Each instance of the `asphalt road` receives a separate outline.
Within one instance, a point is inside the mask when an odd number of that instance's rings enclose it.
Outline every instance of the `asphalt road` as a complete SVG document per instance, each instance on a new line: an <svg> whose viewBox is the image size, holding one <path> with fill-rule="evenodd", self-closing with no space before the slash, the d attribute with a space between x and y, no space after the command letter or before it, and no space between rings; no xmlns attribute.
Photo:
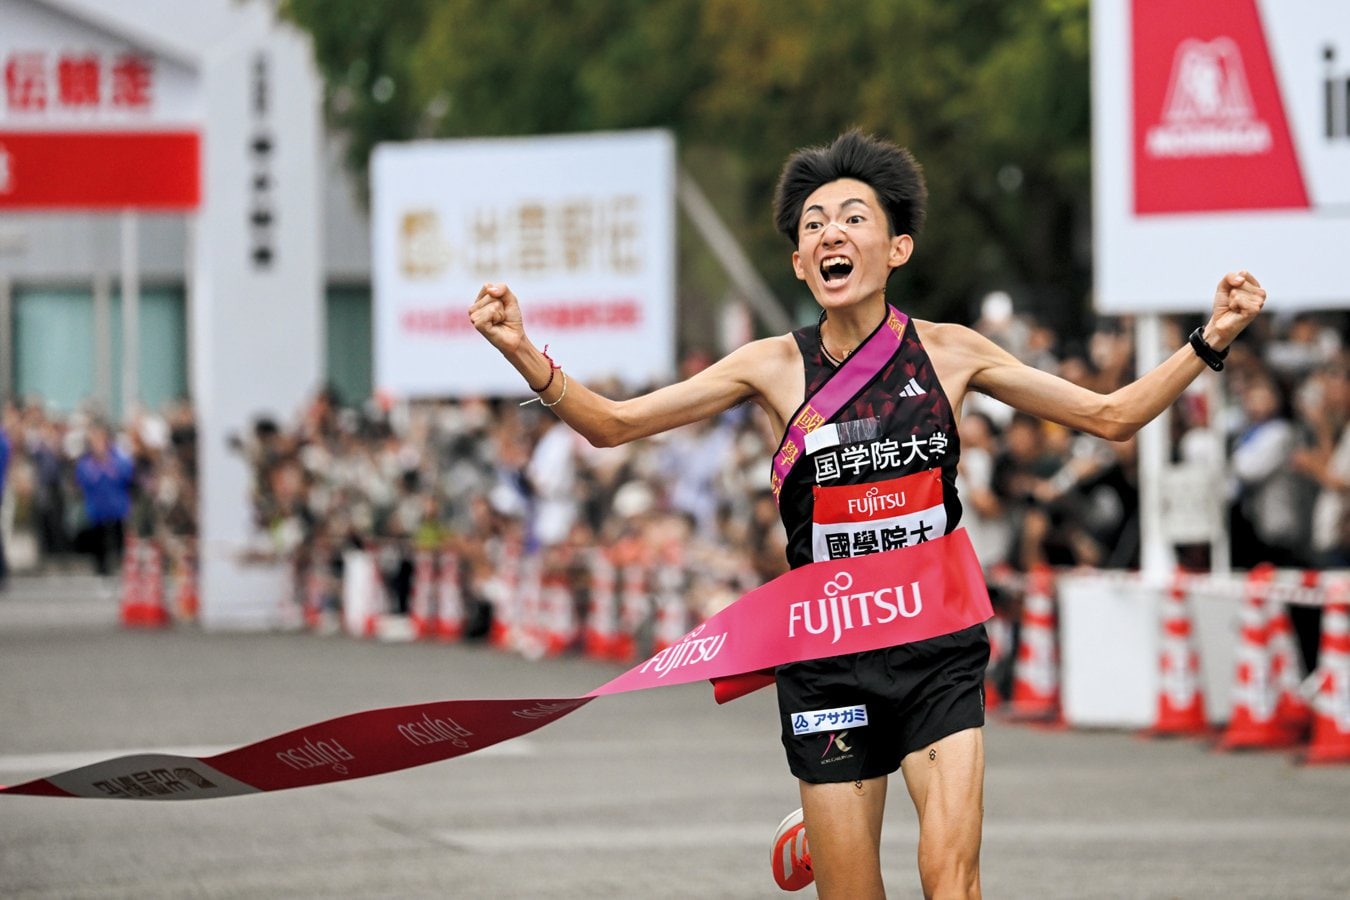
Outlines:
<svg viewBox="0 0 1350 900"><path fill-rule="evenodd" d="M360 781L231 799L177 803L0 798L0 898L354 897L549 898L769 898L780 896L768 872L768 842L780 817L799 804L778 744L773 698L767 690L719 708L705 685L691 685L603 699L540 731L469 757ZM562 696L585 693L619 671L581 658L534 662L479 647L374 643L305 634L218 635L186 628L150 633L119 630L114 602L88 578L17 579L0 599L0 784L27 780L119 754L153 749L210 754L314 721L363 709L450 698ZM986 732L988 763L983 880L989 898L1342 898L1350 896L1350 767L1300 768L1281 752L1221 756L1199 741L1149 741L1127 733L1043 731L993 720ZM917 829L907 796L892 790L883 844L890 897L920 897L914 863Z"/></svg>

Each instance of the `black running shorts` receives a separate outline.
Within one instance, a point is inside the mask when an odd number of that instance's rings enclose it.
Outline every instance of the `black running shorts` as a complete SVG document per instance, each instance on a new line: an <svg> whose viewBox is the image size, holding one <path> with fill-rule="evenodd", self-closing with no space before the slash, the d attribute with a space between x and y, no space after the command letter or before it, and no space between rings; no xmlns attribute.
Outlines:
<svg viewBox="0 0 1350 900"><path fill-rule="evenodd" d="M983 623L945 636L880 650L783 665L775 670L783 741L792 774L809 783L849 782L887 775L899 769L903 757L946 736L984 724L984 681L990 650Z"/></svg>

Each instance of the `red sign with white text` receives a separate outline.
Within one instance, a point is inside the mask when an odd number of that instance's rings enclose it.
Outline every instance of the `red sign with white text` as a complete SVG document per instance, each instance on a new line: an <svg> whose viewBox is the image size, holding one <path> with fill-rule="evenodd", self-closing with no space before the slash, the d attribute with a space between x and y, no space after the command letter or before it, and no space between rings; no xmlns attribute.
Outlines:
<svg viewBox="0 0 1350 900"><path fill-rule="evenodd" d="M190 210L200 205L200 138L196 131L148 131L139 133L58 131L50 132L0 131L0 209L118 209L130 207L147 209Z"/></svg>
<svg viewBox="0 0 1350 900"><path fill-rule="evenodd" d="M1132 21L1134 112L1134 210L1141 214L1256 209L1307 209L1309 202L1256 0L1211 0L1205 3L1178 3L1167 0L1134 0Z"/></svg>

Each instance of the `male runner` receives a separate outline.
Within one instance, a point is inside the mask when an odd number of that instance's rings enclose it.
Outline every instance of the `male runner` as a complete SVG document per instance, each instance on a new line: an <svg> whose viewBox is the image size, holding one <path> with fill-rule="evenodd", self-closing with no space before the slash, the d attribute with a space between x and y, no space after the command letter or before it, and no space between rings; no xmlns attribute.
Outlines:
<svg viewBox="0 0 1350 900"><path fill-rule="evenodd" d="M1208 323L1159 367L1106 396L1022 364L991 341L965 326L911 320L888 306L884 293L890 275L909 261L925 210L926 190L919 166L904 148L852 131L827 146L798 150L783 169L775 200L776 224L793 244L792 267L823 309L818 323L789 334L751 342L686 380L625 401L610 400L569 379L525 334L519 302L506 284L485 284L468 312L475 327L514 365L543 403L596 446L613 446L710 417L749 399L761 407L783 439L771 478L788 538L791 566L902 547L952 531L961 515L954 483L959 448L956 425L966 392L976 390L1038 417L1109 439L1123 440L1168 407L1207 365L1221 369L1224 350L1261 310L1266 296L1256 279L1243 271L1220 279ZM983 683L989 648L982 624L937 638L879 651L782 666L777 670L780 716L790 769L799 780L803 809L785 820L774 848L775 878L784 889L802 888L814 878L820 898L883 898L880 841L888 774L900 769L919 818L918 870L926 897L978 897L983 801ZM812 402L837 387L839 372L859 372L857 360L876 360L874 339L888 350L883 364L865 371L866 384L823 422L811 418ZM802 725L808 713L847 710L858 724L842 731L816 731Z"/></svg>

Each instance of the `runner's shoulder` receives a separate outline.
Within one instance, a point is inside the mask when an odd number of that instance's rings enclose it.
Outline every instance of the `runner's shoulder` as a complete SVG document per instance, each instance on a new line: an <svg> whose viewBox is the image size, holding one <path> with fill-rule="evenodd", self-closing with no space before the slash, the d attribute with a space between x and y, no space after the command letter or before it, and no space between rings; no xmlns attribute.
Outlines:
<svg viewBox="0 0 1350 900"><path fill-rule="evenodd" d="M930 356L934 354L958 353L964 356L972 355L987 356L1001 352L997 345L987 337L972 328L962 324L912 319L917 334Z"/></svg>
<svg viewBox="0 0 1350 900"><path fill-rule="evenodd" d="M802 389L802 377L785 377L786 373L801 372L802 366L801 354L791 334L758 339L747 343L728 354L716 366L723 375L742 385L775 409L792 405L791 391L795 388L799 396Z"/></svg>
<svg viewBox="0 0 1350 900"><path fill-rule="evenodd" d="M781 376L780 366L800 360L800 352L791 334L768 337L748 342L730 353L726 358L730 362L762 371L769 376Z"/></svg>

